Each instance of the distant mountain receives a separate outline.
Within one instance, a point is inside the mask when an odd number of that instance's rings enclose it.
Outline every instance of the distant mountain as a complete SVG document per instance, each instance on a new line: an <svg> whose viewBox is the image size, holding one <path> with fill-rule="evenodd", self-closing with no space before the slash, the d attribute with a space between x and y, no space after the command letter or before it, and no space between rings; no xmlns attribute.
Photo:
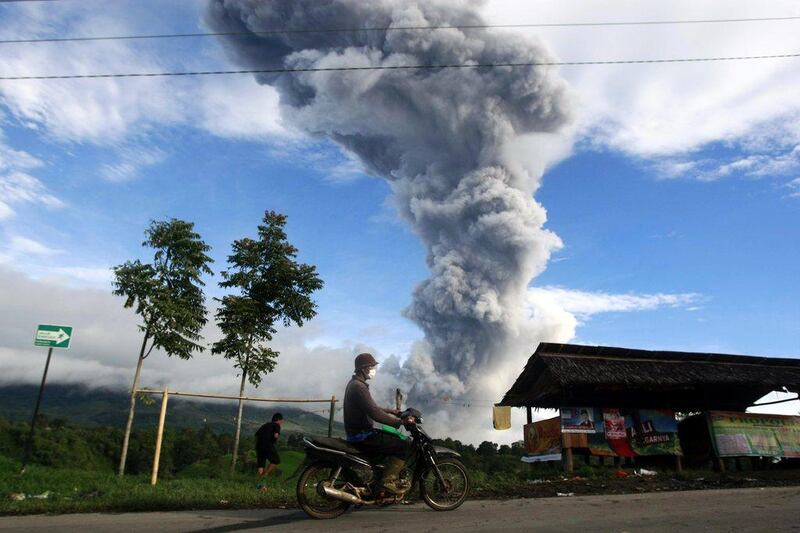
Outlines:
<svg viewBox="0 0 800 533"><path fill-rule="evenodd" d="M64 419L76 425L93 426L125 426L129 398L124 391L90 388L82 386L52 384L45 387L40 414L52 419ZM198 401L175 397L169 397L166 426L170 428L197 427L207 425L216 432L233 433L235 429L234 421L238 403L234 400L220 400ZM245 403L242 430L244 435L251 434L263 423L269 421L274 412L279 411L284 415L284 432L325 435L328 429L328 413L310 412L288 405L280 405L265 407L254 402ZM39 390L37 385L9 385L0 387L0 417L9 420L30 420ZM157 424L160 407L160 395L152 395L153 403L147 406L140 399L137 404L134 426L138 429L154 428ZM307 404L310 410L329 410L329 404ZM334 422L334 435L343 435L343 427L341 423Z"/></svg>

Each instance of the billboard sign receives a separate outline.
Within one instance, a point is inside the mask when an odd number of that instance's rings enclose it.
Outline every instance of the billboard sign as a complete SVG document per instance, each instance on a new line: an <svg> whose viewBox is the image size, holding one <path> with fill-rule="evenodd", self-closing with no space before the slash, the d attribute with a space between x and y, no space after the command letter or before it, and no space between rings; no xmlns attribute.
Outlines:
<svg viewBox="0 0 800 533"><path fill-rule="evenodd" d="M721 411L708 411L709 427L717 454L721 457L751 456L800 457L800 416L791 416Z"/></svg>
<svg viewBox="0 0 800 533"><path fill-rule="evenodd" d="M524 426L524 440L527 454L522 460L526 462L555 461L561 460L561 426L559 417L555 417L550 419L529 423Z"/></svg>

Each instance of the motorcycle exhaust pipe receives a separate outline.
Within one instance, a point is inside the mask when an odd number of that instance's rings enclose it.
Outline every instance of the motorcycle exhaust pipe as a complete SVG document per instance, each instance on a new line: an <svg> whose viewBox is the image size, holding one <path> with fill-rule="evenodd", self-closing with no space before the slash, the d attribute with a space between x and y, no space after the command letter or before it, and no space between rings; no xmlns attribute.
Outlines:
<svg viewBox="0 0 800 533"><path fill-rule="evenodd" d="M352 494L333 488L329 486L321 485L322 491L326 496L334 499L347 502L352 504L363 505L367 503L367 502Z"/></svg>

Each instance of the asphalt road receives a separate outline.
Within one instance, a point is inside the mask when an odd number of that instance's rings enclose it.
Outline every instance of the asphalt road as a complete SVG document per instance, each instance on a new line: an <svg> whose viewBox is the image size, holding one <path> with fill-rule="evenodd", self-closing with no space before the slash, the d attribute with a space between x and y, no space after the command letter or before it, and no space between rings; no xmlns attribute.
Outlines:
<svg viewBox="0 0 800 533"><path fill-rule="evenodd" d="M109 514L44 515L0 518L0 531L39 531L43 530L104 532L143 531L150 533L169 531L223 532L257 530L288 532L359 531L463 532L468 531L626 531L738 531L800 531L800 487L755 489L734 489L624 495L570 497L497 501L469 501L454 512L435 512L422 505L399 506L380 509L363 509L348 513L333 521L315 521L296 510L201 511Z"/></svg>

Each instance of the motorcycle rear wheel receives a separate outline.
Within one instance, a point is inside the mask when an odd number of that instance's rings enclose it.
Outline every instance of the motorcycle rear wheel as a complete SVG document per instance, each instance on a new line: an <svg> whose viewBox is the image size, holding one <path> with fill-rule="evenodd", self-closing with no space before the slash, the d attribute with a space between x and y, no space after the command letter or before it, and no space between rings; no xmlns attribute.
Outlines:
<svg viewBox="0 0 800 533"><path fill-rule="evenodd" d="M351 503L331 499L320 494L317 489L317 485L322 481L330 479L336 467L331 464L320 461L311 464L303 471L298 480L296 491L298 503L305 513L316 519L332 519L341 515L349 509ZM345 484L345 480L340 478L336 484L337 488Z"/></svg>
<svg viewBox="0 0 800 533"><path fill-rule="evenodd" d="M440 482L434 468L430 467L423 472L420 479L420 490L422 498L428 506L437 511L449 511L458 508L467 498L470 488L470 481L465 466L457 459L448 457L437 461L437 465L445 482L445 486Z"/></svg>

